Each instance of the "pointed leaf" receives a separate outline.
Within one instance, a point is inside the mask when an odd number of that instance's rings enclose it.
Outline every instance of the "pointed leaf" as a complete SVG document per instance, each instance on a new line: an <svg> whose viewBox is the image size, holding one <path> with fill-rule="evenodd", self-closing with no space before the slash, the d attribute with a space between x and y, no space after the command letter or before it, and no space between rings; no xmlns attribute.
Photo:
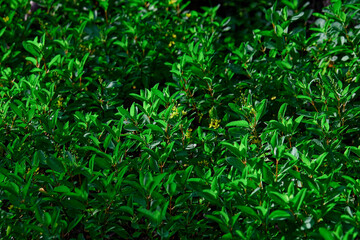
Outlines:
<svg viewBox="0 0 360 240"><path fill-rule="evenodd" d="M227 124L226 123L226 127L247 127L247 128L249 127L249 123L247 121L243 120L238 120L240 121L234 121Z"/></svg>

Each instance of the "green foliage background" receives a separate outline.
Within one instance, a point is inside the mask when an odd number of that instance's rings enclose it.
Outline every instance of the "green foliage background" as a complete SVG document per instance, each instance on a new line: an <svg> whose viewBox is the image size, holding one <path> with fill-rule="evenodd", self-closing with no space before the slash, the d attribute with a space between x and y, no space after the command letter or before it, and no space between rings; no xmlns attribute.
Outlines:
<svg viewBox="0 0 360 240"><path fill-rule="evenodd" d="M188 2L180 0L129 1L49 0L38 1L37 10L26 0L0 1L0 105L0 239L7 239L237 239L359 239L360 210L359 203L360 184L359 175L360 144L359 139L359 78L360 4L356 1L334 0L320 12L315 12L308 1L284 0L276 2L258 1L245 5L245 1L226 1L221 5L196 9ZM234 8L225 14L223 9Z"/></svg>

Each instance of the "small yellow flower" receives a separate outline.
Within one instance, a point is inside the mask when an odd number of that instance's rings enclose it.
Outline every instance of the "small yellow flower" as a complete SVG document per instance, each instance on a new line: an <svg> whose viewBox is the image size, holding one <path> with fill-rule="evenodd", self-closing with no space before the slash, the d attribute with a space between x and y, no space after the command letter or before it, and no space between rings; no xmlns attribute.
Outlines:
<svg viewBox="0 0 360 240"><path fill-rule="evenodd" d="M188 139L191 138L191 134L192 130L193 129L189 128L186 133L185 137Z"/></svg>
<svg viewBox="0 0 360 240"><path fill-rule="evenodd" d="M276 96L274 96L270 99L273 100L277 99L276 98Z"/></svg>
<svg viewBox="0 0 360 240"><path fill-rule="evenodd" d="M186 13L186 17L190 18L191 17L191 13Z"/></svg>
<svg viewBox="0 0 360 240"><path fill-rule="evenodd" d="M173 34L172 36L175 40L177 36L176 35L176 34Z"/></svg>
<svg viewBox="0 0 360 240"><path fill-rule="evenodd" d="M170 47L176 44L175 43L174 41L169 41L171 42L167 45Z"/></svg>
<svg viewBox="0 0 360 240"><path fill-rule="evenodd" d="M170 0L169 3L169 5L175 4L177 1L178 0Z"/></svg>
<svg viewBox="0 0 360 240"><path fill-rule="evenodd" d="M260 144L261 142L261 141L258 137L254 136L251 136L249 137L251 144Z"/></svg>
<svg viewBox="0 0 360 240"><path fill-rule="evenodd" d="M218 124L222 121L221 120L215 119L211 119L211 124L210 122L209 128L214 128L215 129L219 128L220 124Z"/></svg>
<svg viewBox="0 0 360 240"><path fill-rule="evenodd" d="M175 105L172 109L172 113L170 115L170 119L171 119L179 115L179 112L177 107Z"/></svg>
<svg viewBox="0 0 360 240"><path fill-rule="evenodd" d="M5 23L9 21L9 17L7 16L3 18L3 20Z"/></svg>
<svg viewBox="0 0 360 240"><path fill-rule="evenodd" d="M209 164L210 163L206 160L201 160L203 161L199 161L198 164L200 166L204 165L202 166L208 166Z"/></svg>
<svg viewBox="0 0 360 240"><path fill-rule="evenodd" d="M59 108L62 107L63 103L63 99L64 98L60 97L57 102L57 105Z"/></svg>

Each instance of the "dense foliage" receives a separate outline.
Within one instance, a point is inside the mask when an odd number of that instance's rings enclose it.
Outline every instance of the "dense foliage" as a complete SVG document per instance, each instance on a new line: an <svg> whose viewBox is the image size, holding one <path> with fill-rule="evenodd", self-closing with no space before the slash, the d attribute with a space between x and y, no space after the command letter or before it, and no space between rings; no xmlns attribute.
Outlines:
<svg viewBox="0 0 360 240"><path fill-rule="evenodd" d="M320 12L315 12L306 0L258 1L236 9L245 1L226 1L221 5L192 10L190 2L179 0L98 0L44 0L30 3L26 0L0 0L0 87L0 239L9 239L289 239L358 239L360 226L359 131L360 97L360 4L356 1L334 0ZM237 8L225 14L221 7Z"/></svg>

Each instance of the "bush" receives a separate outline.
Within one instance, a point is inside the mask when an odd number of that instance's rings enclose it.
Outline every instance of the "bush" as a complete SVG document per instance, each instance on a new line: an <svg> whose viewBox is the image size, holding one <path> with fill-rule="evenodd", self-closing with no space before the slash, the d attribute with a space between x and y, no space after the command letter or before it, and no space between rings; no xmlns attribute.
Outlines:
<svg viewBox="0 0 360 240"><path fill-rule="evenodd" d="M180 0L128 1L86 0L29 2L25 0L0 1L1 22L0 97L0 187L0 237L6 239L159 239L269 239L292 238L357 239L359 235L360 213L359 203L360 181L358 176L360 152L359 131L359 76L360 6L356 1L334 1L320 12L313 12L308 3L296 0L276 2L268 7L266 0L251 4L248 11L241 7L232 17L217 14L225 7L241 1L226 1L221 5L191 10L190 2ZM245 17L249 12L256 13L253 26L245 26Z"/></svg>

